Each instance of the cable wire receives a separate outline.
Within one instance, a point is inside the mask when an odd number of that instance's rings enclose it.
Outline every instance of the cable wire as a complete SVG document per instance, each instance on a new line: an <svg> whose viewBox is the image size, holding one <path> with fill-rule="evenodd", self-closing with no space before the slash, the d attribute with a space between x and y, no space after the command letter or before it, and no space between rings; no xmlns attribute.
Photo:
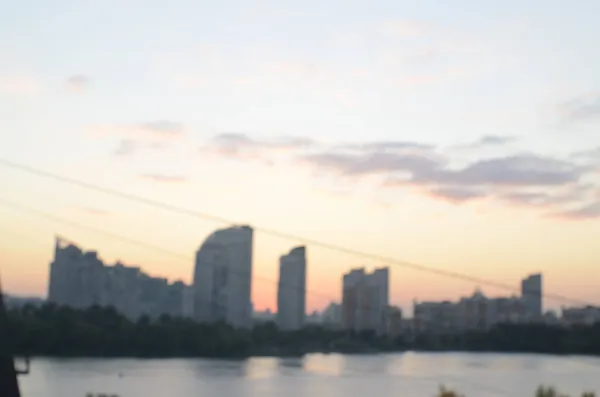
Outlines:
<svg viewBox="0 0 600 397"><path fill-rule="evenodd" d="M253 226L255 231L285 239L299 241L307 245L312 245L369 259L401 267L434 274L450 278L458 279L513 292L517 289L511 285L483 278L471 276L463 273L446 270L361 251L313 239L307 238L268 228ZM17 170L41 177L52 179L64 183L95 191L177 213L229 225L235 225L239 223L226 218L189 209L109 188L42 170L8 160L0 158L0 166ZM575 299L556 294L543 294L544 298L579 305L589 305L591 304L579 299Z"/></svg>

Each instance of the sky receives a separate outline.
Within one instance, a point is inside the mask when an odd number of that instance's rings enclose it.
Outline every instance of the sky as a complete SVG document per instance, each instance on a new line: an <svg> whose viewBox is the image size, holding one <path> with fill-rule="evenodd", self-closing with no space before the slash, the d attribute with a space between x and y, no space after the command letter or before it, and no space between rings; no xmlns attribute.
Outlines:
<svg viewBox="0 0 600 397"><path fill-rule="evenodd" d="M413 300L457 299L480 287L489 297L512 294L526 274L543 271L545 293L600 304L600 97L599 2L582 0L570 5L557 1L337 1L227 1L204 3L185 0L59 0L6 2L0 6L0 159L129 194L256 227L252 296L256 309L275 308L278 257L303 241L266 234L268 229L376 255L378 260L308 244L308 309L316 310L341 297L341 275L353 268L391 266L391 302L410 311ZM194 252L211 232L225 224L167 210L28 173L0 162L0 270L4 288L17 295L45 295L56 233L88 249L96 250L108 264L118 260L141 266L148 274L191 282ZM409 268L407 262L515 286L514 291ZM547 298L546 308L559 308L567 302Z"/></svg>

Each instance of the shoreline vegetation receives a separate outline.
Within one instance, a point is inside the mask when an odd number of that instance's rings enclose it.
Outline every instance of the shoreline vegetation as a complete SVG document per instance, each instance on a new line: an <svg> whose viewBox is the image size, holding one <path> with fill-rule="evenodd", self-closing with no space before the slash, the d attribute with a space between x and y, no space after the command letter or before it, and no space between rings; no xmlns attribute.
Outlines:
<svg viewBox="0 0 600 397"><path fill-rule="evenodd" d="M20 355L56 357L113 357L168 358L202 357L207 358L245 358L255 356L299 356L310 353L334 353L361 354L412 351L437 352L453 351L460 352L535 353L565 355L585 355L600 356L600 323L590 326L565 327L540 324L504 324L487 331L457 333L453 334L421 333L411 336L400 336L396 338L380 337L371 332L352 332L326 329L320 326L309 326L297 331L279 331L273 322L259 324L250 329L236 329L224 323L207 324L197 323L190 319L164 316L154 320L144 316L137 321L132 321L120 314L113 308L93 307L83 310L46 304L40 307L30 305L8 311L9 323L15 353Z"/></svg>
<svg viewBox="0 0 600 397"><path fill-rule="evenodd" d="M534 395L536 397L570 397L567 395L559 392L553 387L549 387L539 386ZM446 388L443 385L438 392L437 397L466 397L454 391ZM112 395L88 393L85 397L120 397L117 395ZM581 397L595 397L595 392L582 392Z"/></svg>
<svg viewBox="0 0 600 397"><path fill-rule="evenodd" d="M552 387L540 386L535 392L534 396L537 397L570 397L563 393L559 392L556 388ZM442 386L438 392L437 397L466 397L456 392L446 388ZM595 392L582 392L581 397L595 397Z"/></svg>

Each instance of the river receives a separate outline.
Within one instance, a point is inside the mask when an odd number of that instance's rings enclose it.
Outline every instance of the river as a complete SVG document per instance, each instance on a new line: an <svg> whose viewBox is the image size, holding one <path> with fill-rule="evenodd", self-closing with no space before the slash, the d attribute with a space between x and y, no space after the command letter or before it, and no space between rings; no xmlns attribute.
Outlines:
<svg viewBox="0 0 600 397"><path fill-rule="evenodd" d="M121 397L190 397L198 396L231 397L389 397L433 397L441 384L456 389L468 397L498 396L517 397L533 397L534 391L539 384L555 385L562 391L578 396L584 390L600 391L600 358L512 354L413 353L365 355L310 355L301 359L289 358L254 358L242 361L194 359L41 359L32 360L31 374L20 379L23 397L84 397L88 392L117 394Z"/></svg>

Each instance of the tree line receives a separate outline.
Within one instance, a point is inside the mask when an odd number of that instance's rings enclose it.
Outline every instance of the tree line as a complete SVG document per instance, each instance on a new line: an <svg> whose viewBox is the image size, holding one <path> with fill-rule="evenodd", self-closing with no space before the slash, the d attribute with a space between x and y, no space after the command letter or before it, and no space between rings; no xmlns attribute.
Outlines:
<svg viewBox="0 0 600 397"><path fill-rule="evenodd" d="M205 357L236 358L265 355L278 356L323 352L361 353L410 350L443 351L534 352L536 353L600 355L600 323L591 326L565 327L536 324L523 325L511 324L500 325L488 331L449 334L423 333L392 338L376 335L373 331L353 332L329 329L314 324L297 331L282 331L272 322L258 324L250 329L236 329L224 323L199 323L190 319L164 315L154 320L144 315L134 322L119 313L114 308L94 306L84 310L50 304L37 307L30 305L10 310L8 314L12 343L16 354L24 354L33 356L92 357Z"/></svg>

